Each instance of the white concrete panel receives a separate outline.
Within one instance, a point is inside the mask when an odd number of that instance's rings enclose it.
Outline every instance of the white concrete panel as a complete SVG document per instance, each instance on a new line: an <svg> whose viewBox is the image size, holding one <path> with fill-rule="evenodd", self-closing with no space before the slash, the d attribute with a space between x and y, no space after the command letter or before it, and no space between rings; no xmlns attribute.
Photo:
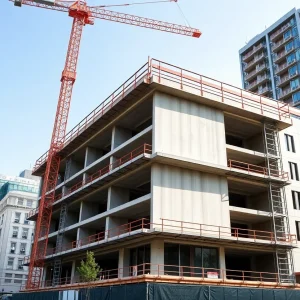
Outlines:
<svg viewBox="0 0 300 300"><path fill-rule="evenodd" d="M181 156L222 165L227 165L224 120L224 115L222 111L193 102L158 92L154 94L154 139L153 144L154 152L161 152Z"/></svg>
<svg viewBox="0 0 300 300"><path fill-rule="evenodd" d="M152 165L152 192L151 217L153 223L161 224L161 218L166 219L197 223L221 226L230 227L230 220L227 181L225 177L215 175L191 170L187 170L175 167L158 164Z"/></svg>

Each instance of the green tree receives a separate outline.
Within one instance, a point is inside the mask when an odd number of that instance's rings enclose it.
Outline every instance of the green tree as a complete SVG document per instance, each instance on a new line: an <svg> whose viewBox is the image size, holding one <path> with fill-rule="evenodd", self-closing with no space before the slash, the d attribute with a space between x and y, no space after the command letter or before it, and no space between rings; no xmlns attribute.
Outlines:
<svg viewBox="0 0 300 300"><path fill-rule="evenodd" d="M87 251L86 255L86 259L85 261L81 260L81 264L77 269L77 270L80 276L81 281L84 282L90 282L95 281L98 279L98 275L101 271L101 270L100 266L96 263L93 252ZM86 300L88 300L90 295L90 288L86 288Z"/></svg>

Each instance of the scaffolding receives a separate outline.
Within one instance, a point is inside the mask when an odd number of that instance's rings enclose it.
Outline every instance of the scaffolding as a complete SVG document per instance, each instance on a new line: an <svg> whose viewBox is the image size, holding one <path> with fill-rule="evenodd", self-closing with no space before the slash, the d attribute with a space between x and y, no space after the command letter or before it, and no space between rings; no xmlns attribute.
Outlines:
<svg viewBox="0 0 300 300"><path fill-rule="evenodd" d="M264 123L263 130L265 153L265 161L268 172L269 184L269 189L268 193L269 199L270 210L272 214L272 219L276 249L275 259L279 280L282 283L295 283L293 257L291 249L282 249L277 246L278 242L284 241L290 234L290 229L284 184L285 183L274 183L271 177L278 177L279 174L283 174L283 169L281 151L278 129L275 123Z"/></svg>

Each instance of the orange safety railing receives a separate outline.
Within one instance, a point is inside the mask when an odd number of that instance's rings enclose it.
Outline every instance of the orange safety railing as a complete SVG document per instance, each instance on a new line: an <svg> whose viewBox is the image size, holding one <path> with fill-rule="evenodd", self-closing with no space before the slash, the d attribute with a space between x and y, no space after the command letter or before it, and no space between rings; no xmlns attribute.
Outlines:
<svg viewBox="0 0 300 300"><path fill-rule="evenodd" d="M268 168L261 166L250 164L243 162L238 161L229 159L228 162L228 167L231 169L237 169L245 171L249 173L255 173L260 174L264 176L269 176ZM274 177L277 177L284 180L288 180L289 179L288 172L283 172L276 170L271 169L270 171L270 175Z"/></svg>
<svg viewBox="0 0 300 300"><path fill-rule="evenodd" d="M150 64L146 63L118 88L98 106L88 115L72 129L66 135L64 139L63 147L69 142L79 135L83 131L92 124L100 117L102 116L114 106L118 101L124 97L126 92L132 88L135 88L139 82L147 76L149 72L149 65ZM33 170L33 172L41 166L47 159L48 155L48 151L37 160Z"/></svg>
<svg viewBox="0 0 300 300"><path fill-rule="evenodd" d="M199 74L156 60L152 59L151 72L150 76L157 78L158 82L160 82L164 79L177 84L179 88L184 89L189 88L197 90L200 96L207 95L219 97L221 102L231 105L233 103L238 104L240 108L244 109L249 108L254 108L258 110L260 114L264 115L264 114L268 113L273 115L281 120L284 115L286 119L290 117L289 105L285 103L276 101L266 97L260 96L256 94L233 86Z"/></svg>
<svg viewBox="0 0 300 300"><path fill-rule="evenodd" d="M86 179L79 182L73 186L69 188L67 192L63 193L61 193L55 196L55 201L57 201L64 197L85 186L89 184L99 178L118 168L131 161L140 155L151 154L152 154L152 146L148 144L143 144L129 153L120 158L117 159L112 163L104 167L88 177ZM30 217L38 213L39 208L35 208L29 212L28 217Z"/></svg>
<svg viewBox="0 0 300 300"><path fill-rule="evenodd" d="M146 233L150 230L153 229L166 233L170 233L183 234L208 238L226 239L238 241L248 241L256 243L261 243L263 240L271 243L280 242L291 244L298 242L295 234L282 234L282 236L277 236L277 241L275 241L275 237L273 232L230 227L189 222L167 219L161 219L161 223L151 223L146 217L138 220L94 234L83 239L78 240L65 244L60 251L62 252L74 249L80 249L81 247L96 243L101 243L106 242L111 238L123 238L124 234L129 234L134 233L139 230L147 229ZM54 248L48 248L47 252L47 256L57 254L55 246ZM28 263L26 256L26 263Z"/></svg>
<svg viewBox="0 0 300 300"><path fill-rule="evenodd" d="M102 116L124 97L128 91L135 88L142 80L154 77L160 82L164 79L172 83L177 83L181 89L192 88L198 91L200 96L207 95L211 95L220 97L222 102L239 103L241 108L245 109L251 107L258 108L261 114L270 113L280 119L284 116L286 118L290 118L289 104L282 103L266 97L261 96L208 77L155 59L151 59L145 64L123 84L94 110L68 133L64 140L63 147L77 136ZM34 172L42 165L46 162L48 155L46 151L36 162L32 172Z"/></svg>
<svg viewBox="0 0 300 300"><path fill-rule="evenodd" d="M111 283L119 283L123 280L132 280L136 278L144 278L148 280L146 281L157 280L158 276L161 280L178 282L178 280L185 280L188 282L190 277L195 283L195 281L211 283L228 283L232 284L237 283L241 285L257 285L262 286L263 284L270 285L274 284L278 285L281 284L278 273L270 272L264 272L244 270L235 270L219 268L211 268L190 266L190 265L185 266L161 264L143 263L126 267L106 270L102 270L99 272L97 280L86 284L90 286L95 286L107 283L108 281ZM58 288L61 286L71 286L80 288L80 287L85 285L85 282L81 280L77 275L73 277L60 278L58 285L53 286L53 279L45 280L42 284L39 289L48 288ZM293 274L285 274L286 278L291 277Z"/></svg>

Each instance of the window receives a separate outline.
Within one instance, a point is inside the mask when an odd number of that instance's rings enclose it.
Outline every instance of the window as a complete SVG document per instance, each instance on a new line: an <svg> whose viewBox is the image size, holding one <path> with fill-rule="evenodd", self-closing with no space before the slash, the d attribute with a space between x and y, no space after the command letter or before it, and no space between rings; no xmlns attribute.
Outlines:
<svg viewBox="0 0 300 300"><path fill-rule="evenodd" d="M284 35L284 39L288 39L291 35L291 30L289 30L285 32Z"/></svg>
<svg viewBox="0 0 300 300"><path fill-rule="evenodd" d="M4 219L4 214L2 214L1 223L2 226Z"/></svg>
<svg viewBox="0 0 300 300"><path fill-rule="evenodd" d="M23 260L22 259L18 259L18 268L19 270L23 270ZM17 274L16 273L16 275L17 275Z"/></svg>
<svg viewBox="0 0 300 300"><path fill-rule="evenodd" d="M298 221L295 222L296 226L297 240L300 241L300 222Z"/></svg>
<svg viewBox="0 0 300 300"><path fill-rule="evenodd" d="M28 217L28 213L25 213L24 224L28 225L30 223L27 219Z"/></svg>
<svg viewBox="0 0 300 300"><path fill-rule="evenodd" d="M206 276L208 271L213 271L213 269L218 269L219 259L218 249L216 248L201 247L186 245L170 244L166 243L164 249L164 257L165 269L164 267L165 274L173 275L201 277L204 273Z"/></svg>
<svg viewBox="0 0 300 300"><path fill-rule="evenodd" d="M28 244L24 243L21 243L20 250L20 254L25 255L26 253L26 245Z"/></svg>
<svg viewBox="0 0 300 300"><path fill-rule="evenodd" d="M11 283L11 280L10 277L11 279L13 274L9 273L5 273L5 283Z"/></svg>
<svg viewBox="0 0 300 300"><path fill-rule="evenodd" d="M299 177L297 164L292 162L289 162L290 173L291 177L292 180L296 180L299 181Z"/></svg>
<svg viewBox="0 0 300 300"><path fill-rule="evenodd" d="M17 238L18 236L18 232L19 228L17 227L13 227L13 231L12 236L13 238Z"/></svg>
<svg viewBox="0 0 300 300"><path fill-rule="evenodd" d="M286 145L287 151L293 152L295 153L294 137L291 135L285 134Z"/></svg>
<svg viewBox="0 0 300 300"><path fill-rule="evenodd" d="M290 85L292 90L294 90L299 87L300 83L300 82L299 78L297 78L295 79L290 81Z"/></svg>
<svg viewBox="0 0 300 300"><path fill-rule="evenodd" d="M9 257L8 260L7 265L7 269L13 269L14 259L15 258Z"/></svg>
<svg viewBox="0 0 300 300"><path fill-rule="evenodd" d="M16 223L20 223L20 221L21 213L16 212L15 214L15 218L14 222Z"/></svg>
<svg viewBox="0 0 300 300"><path fill-rule="evenodd" d="M299 36L298 35L298 31L296 27L295 26L292 30L292 33L293 37Z"/></svg>
<svg viewBox="0 0 300 300"><path fill-rule="evenodd" d="M293 205L294 209L300 210L300 192L296 191L292 191L292 193Z"/></svg>
<svg viewBox="0 0 300 300"><path fill-rule="evenodd" d="M291 77L297 74L298 73L297 69L298 71L298 67L299 66L295 65L289 68L289 76Z"/></svg>
<svg viewBox="0 0 300 300"><path fill-rule="evenodd" d="M33 201L28 199L27 200L27 207L32 207Z"/></svg>
<svg viewBox="0 0 300 300"><path fill-rule="evenodd" d="M295 23L295 19L293 17L290 21L290 25L293 26Z"/></svg>
<svg viewBox="0 0 300 300"><path fill-rule="evenodd" d="M144 245L139 247L130 249L130 265L134 267L136 267L132 269L132 275L135 276L143 274L143 264L149 264L150 262L150 245Z"/></svg>
<svg viewBox="0 0 300 300"><path fill-rule="evenodd" d="M287 63L290 64L295 61L296 57L295 53L291 53L291 54L287 56Z"/></svg>
<svg viewBox="0 0 300 300"><path fill-rule="evenodd" d="M298 103L300 100L300 91L298 91L292 95L293 103L294 104Z"/></svg>
<svg viewBox="0 0 300 300"><path fill-rule="evenodd" d="M10 253L14 254L16 250L16 243L15 242L11 242Z"/></svg>
<svg viewBox="0 0 300 300"><path fill-rule="evenodd" d="M18 197L17 205L19 205L23 206L24 202L24 200L19 198Z"/></svg>
<svg viewBox="0 0 300 300"><path fill-rule="evenodd" d="M290 41L290 42L286 44L285 49L287 53L289 51L292 50L293 46L293 41Z"/></svg>
<svg viewBox="0 0 300 300"><path fill-rule="evenodd" d="M29 229L27 228L23 228L22 231L22 237L23 239L27 239L28 237L28 233Z"/></svg>
<svg viewBox="0 0 300 300"><path fill-rule="evenodd" d="M23 275L21 274L15 274L14 278L15 277L14 283L22 284L20 283L22 283L22 279Z"/></svg>

